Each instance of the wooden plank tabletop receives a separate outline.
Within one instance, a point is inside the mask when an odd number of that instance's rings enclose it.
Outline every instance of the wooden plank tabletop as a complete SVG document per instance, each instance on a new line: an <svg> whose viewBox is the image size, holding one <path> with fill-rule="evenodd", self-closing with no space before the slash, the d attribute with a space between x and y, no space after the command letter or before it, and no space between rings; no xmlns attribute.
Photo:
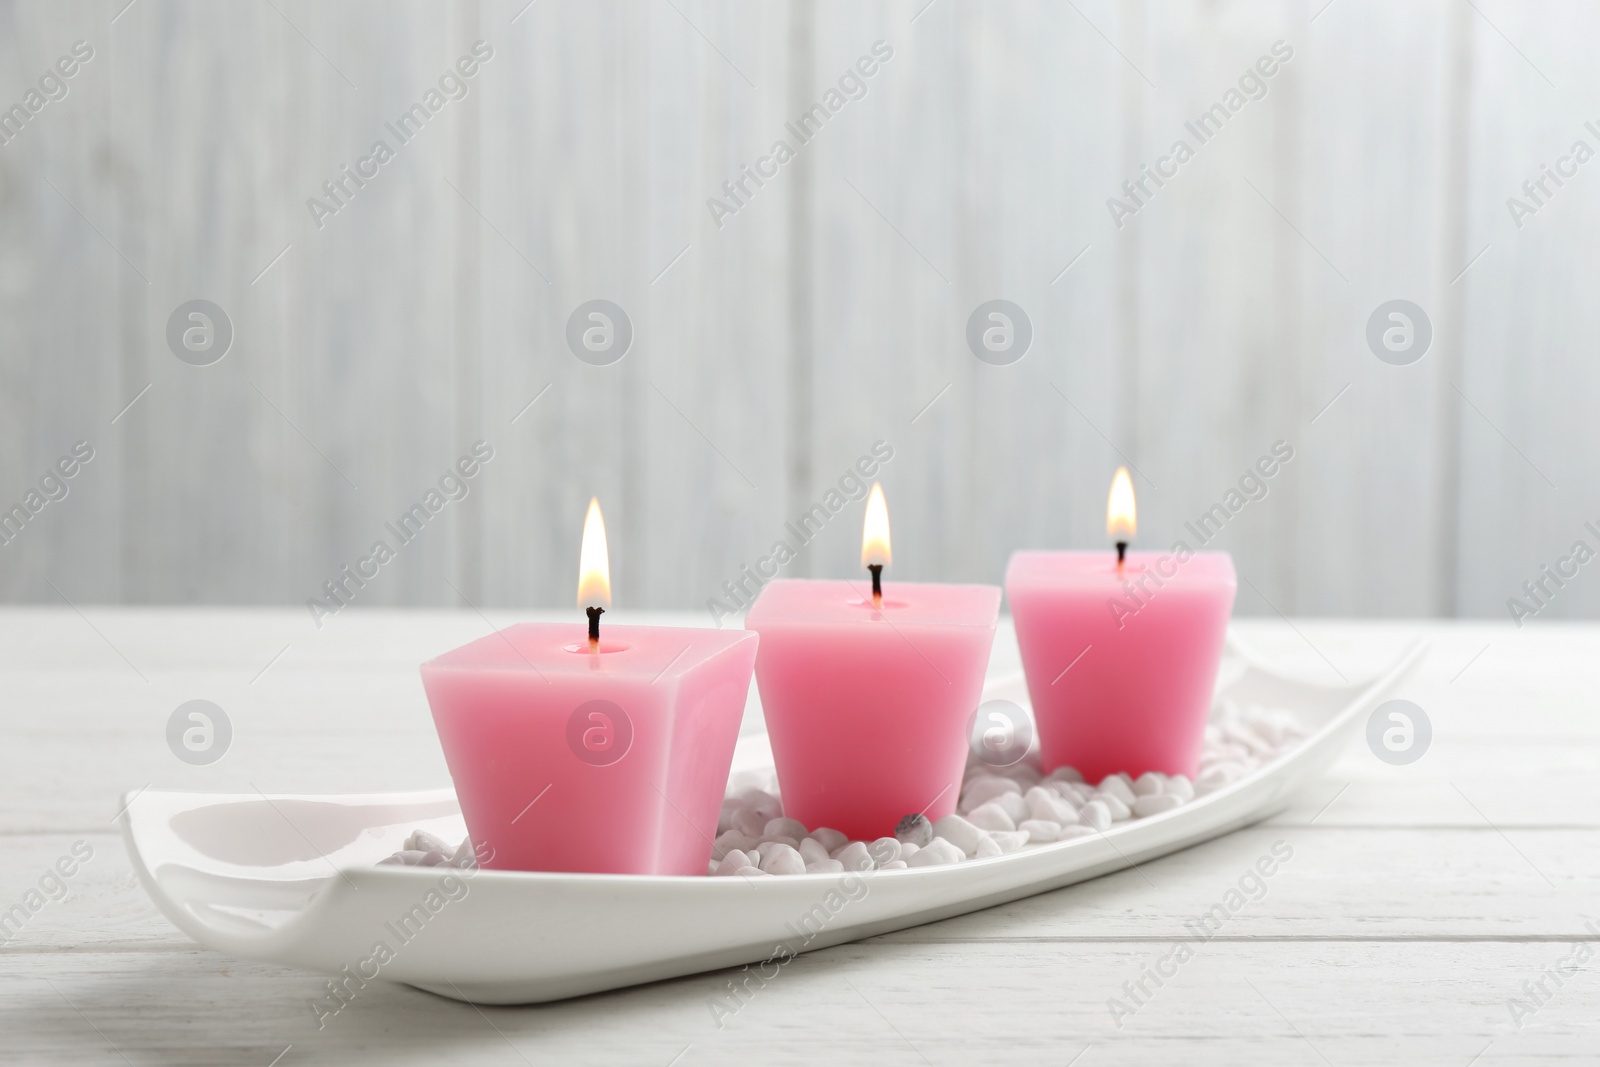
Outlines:
<svg viewBox="0 0 1600 1067"><path fill-rule="evenodd" d="M1270 821L1132 870L975 914L802 956L720 1028L708 1007L731 973L710 973L548 1006L483 1009L376 982L321 1030L308 1002L323 985L316 975L221 955L198 947L163 920L137 883L112 820L122 791L146 785L189 789L336 792L419 788L447 782L415 668L422 659L526 615L352 610L317 632L299 610L81 609L0 609L0 727L7 746L0 783L0 909L11 907L78 843L93 856L0 950L0 1062L294 1065L316 1063L819 1063L1134 1063L1325 1064L1593 1062L1600 1053L1600 785L1600 625L1244 620L1235 633L1293 670L1334 680L1375 670L1418 635L1433 642L1430 656L1401 694L1423 706L1435 729L1430 751L1412 766L1389 767L1356 742L1330 774ZM1135 1012L1115 1019L1109 1003L1185 936L1184 925L1210 907L1279 841L1294 855L1220 935L1200 945ZM227 756L209 767L187 767L166 748L165 722L177 704L202 697L223 707L234 729ZM991 672L1015 669L1015 640L1003 628ZM641 619L699 624L705 618L643 614Z"/></svg>

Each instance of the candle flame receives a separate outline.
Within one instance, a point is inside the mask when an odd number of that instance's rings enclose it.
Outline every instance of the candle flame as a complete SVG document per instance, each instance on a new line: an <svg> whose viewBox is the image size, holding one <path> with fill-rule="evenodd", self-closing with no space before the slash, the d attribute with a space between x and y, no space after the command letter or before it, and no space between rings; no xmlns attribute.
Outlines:
<svg viewBox="0 0 1600 1067"><path fill-rule="evenodd" d="M863 529L861 561L863 567L874 565L889 565L892 561L889 519L884 495L880 483L874 482L867 503Z"/></svg>
<svg viewBox="0 0 1600 1067"><path fill-rule="evenodd" d="M595 607L609 607L611 603L608 550L603 518L596 498L591 498L585 519L580 552L580 575L576 603L580 608Z"/></svg>
<svg viewBox="0 0 1600 1067"><path fill-rule="evenodd" d="M1119 467L1115 474L1109 493L1107 512L1107 537L1114 542L1129 542L1135 538L1137 527L1136 504L1132 482L1126 467Z"/></svg>

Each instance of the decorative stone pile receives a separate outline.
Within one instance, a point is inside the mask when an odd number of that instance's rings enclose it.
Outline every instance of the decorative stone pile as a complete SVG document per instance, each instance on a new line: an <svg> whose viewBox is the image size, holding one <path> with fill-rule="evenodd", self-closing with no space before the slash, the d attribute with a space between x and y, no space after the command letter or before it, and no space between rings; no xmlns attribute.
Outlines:
<svg viewBox="0 0 1600 1067"><path fill-rule="evenodd" d="M1095 836L1116 824L1173 810L1234 782L1295 746L1305 736L1290 713L1223 702L1206 728L1199 772L1194 780L1149 771L1135 779L1120 773L1091 786L1074 768L1062 767L1043 775L1032 757L1008 767L993 767L969 757L956 812L932 822L919 813L905 816L893 835L867 842L850 840L841 832L823 827L812 831L784 814L774 775L740 776L723 804L709 874L751 877L933 866L1011 853L1030 846Z"/></svg>
<svg viewBox="0 0 1600 1067"><path fill-rule="evenodd" d="M1074 768L1062 767L1042 775L1033 755L1011 766L996 768L969 757L956 812L931 822L922 814L907 814L894 833L866 843L829 828L810 829L784 814L773 771L736 775L721 809L709 875L757 877L927 867L1018 852L1025 847L1094 836L1121 822L1162 814L1223 788L1295 747L1305 735L1288 711L1239 706L1224 700L1206 728L1199 772L1194 780L1150 771L1135 778L1117 773L1092 786ZM382 865L477 867L469 838L454 847L427 831L412 832L402 850L378 862Z"/></svg>
<svg viewBox="0 0 1600 1067"><path fill-rule="evenodd" d="M464 838L458 846L452 846L434 834L419 829L413 831L404 844L402 850L380 860L378 865L399 865L429 867L449 867L459 869L476 869L478 865L470 838Z"/></svg>

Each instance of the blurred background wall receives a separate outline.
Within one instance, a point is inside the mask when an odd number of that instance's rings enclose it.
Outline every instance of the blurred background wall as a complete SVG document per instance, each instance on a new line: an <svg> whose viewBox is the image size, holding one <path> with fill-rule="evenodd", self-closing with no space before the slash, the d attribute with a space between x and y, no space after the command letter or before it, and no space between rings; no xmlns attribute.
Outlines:
<svg viewBox="0 0 1600 1067"><path fill-rule="evenodd" d="M0 550L0 597L13 602L303 604L384 540L395 552L352 598L357 605L563 605L571 602L584 504L598 494L609 524L617 605L703 609L879 441L895 539L891 577L997 581L1013 547L1102 546L1107 485L1117 464L1133 467L1144 547L1166 547L1217 503L1230 515L1212 544L1236 555L1242 613L1507 616L1507 601L1600 525L1594 462L1600 164L1574 161L1575 141L1600 151L1596 8L1413 2L724 3L384 2L0 2L0 108L14 108L0 148L0 506L29 512ZM783 571L790 575L855 575L862 504L851 501ZM1021 308L1033 337L1019 361L981 362L966 340L974 310L996 298ZM593 299L621 307L633 337L619 362L585 363L567 342L569 318ZM220 307L233 334L224 358L200 367L175 356L168 321L193 299ZM1368 343L1369 318L1392 299L1421 307L1432 335L1422 359L1394 366ZM493 453L405 544L389 529L482 441ZM1596 614L1600 581L1581 572L1551 596L1540 618ZM1228 495L1278 441L1293 453L1257 491ZM79 441L94 451L70 479L46 477Z"/></svg>

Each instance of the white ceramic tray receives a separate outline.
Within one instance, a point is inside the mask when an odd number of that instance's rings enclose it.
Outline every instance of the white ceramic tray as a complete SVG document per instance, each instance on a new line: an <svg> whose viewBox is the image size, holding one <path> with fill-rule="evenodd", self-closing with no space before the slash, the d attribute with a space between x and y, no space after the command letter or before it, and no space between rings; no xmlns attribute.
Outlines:
<svg viewBox="0 0 1600 1067"><path fill-rule="evenodd" d="M1375 706L1393 692L1426 651L1417 644L1376 678L1334 688L1282 676L1233 646L1218 691L1239 703L1289 708L1309 734L1300 746L1224 788L1168 813L1117 824L1109 832L959 864L864 874L819 874L764 878L627 876L480 871L374 865L419 827L454 842L466 835L453 790L367 795L230 795L145 791L121 816L126 844L144 886L166 916L195 940L220 952L328 973L407 983L452 998L498 1004L541 1002L769 959L781 944L790 952L809 951L967 913L1086 880L1190 846L1265 818L1284 808L1294 790L1327 769ZM771 764L763 734L742 739L734 769ZM984 697L1028 702L1021 676L987 685Z"/></svg>

